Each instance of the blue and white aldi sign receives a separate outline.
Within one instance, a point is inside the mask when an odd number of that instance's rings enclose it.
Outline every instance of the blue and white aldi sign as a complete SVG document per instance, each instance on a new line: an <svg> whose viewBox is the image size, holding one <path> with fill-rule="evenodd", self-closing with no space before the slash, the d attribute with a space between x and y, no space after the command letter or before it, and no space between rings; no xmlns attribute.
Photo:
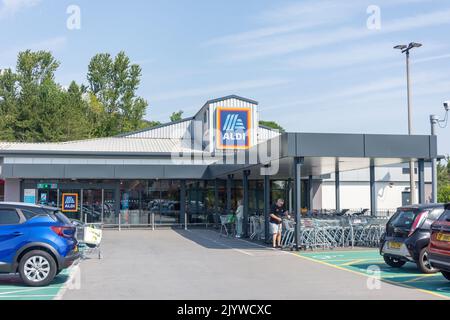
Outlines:
<svg viewBox="0 0 450 320"><path fill-rule="evenodd" d="M76 193L63 193L62 196L62 206L61 211L64 212L78 212L78 194Z"/></svg>
<svg viewBox="0 0 450 320"><path fill-rule="evenodd" d="M251 135L251 108L227 108L217 107L217 119L216 144L218 149L247 149L250 147Z"/></svg>

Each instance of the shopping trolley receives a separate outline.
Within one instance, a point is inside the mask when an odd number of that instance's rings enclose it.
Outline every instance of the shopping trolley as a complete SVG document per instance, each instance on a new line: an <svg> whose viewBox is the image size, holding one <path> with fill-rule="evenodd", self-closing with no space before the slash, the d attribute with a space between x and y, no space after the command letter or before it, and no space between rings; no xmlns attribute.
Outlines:
<svg viewBox="0 0 450 320"><path fill-rule="evenodd" d="M290 219L283 219L282 225L283 225L282 241L281 245L283 249L288 248L292 250L295 246L295 221L294 221Z"/></svg>
<svg viewBox="0 0 450 320"><path fill-rule="evenodd" d="M102 224L98 223L85 223L78 221L73 221L73 222L77 229L76 233L76 237L78 241L78 246L82 259L86 259L90 255L97 254L98 259L102 259L101 245L102 235Z"/></svg>
<svg viewBox="0 0 450 320"><path fill-rule="evenodd" d="M235 227L235 216L231 214L229 215L220 215L220 221L221 225L219 235L222 236L234 236L236 232Z"/></svg>
<svg viewBox="0 0 450 320"><path fill-rule="evenodd" d="M249 235L250 233L250 239L252 240L256 239L257 240L261 240L265 238L264 221L264 216L254 215L252 216L251 216L249 220L250 220L249 228L250 230Z"/></svg>

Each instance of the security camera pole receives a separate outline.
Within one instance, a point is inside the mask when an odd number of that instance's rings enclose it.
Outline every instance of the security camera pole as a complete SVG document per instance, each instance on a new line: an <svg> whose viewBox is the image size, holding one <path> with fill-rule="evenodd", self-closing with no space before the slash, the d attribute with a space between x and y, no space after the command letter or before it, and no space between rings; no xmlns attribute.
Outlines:
<svg viewBox="0 0 450 320"><path fill-rule="evenodd" d="M401 52L406 54L406 64L407 86L407 96L408 118L408 134L411 135L412 133L412 123L411 100L410 80L409 59L409 51L413 48L417 48L422 46L422 44L412 42L408 45L398 45L393 48L401 50ZM414 160L410 159L410 200L411 204L416 204L417 200L416 201L415 186L415 165Z"/></svg>
<svg viewBox="0 0 450 320"><path fill-rule="evenodd" d="M448 116L449 107L450 105L450 101L446 101L445 103L444 101L444 108L446 112L444 119L441 120L437 115L431 115L430 117L431 131L431 135L436 135L437 124L439 127L444 128L447 126ZM432 203L437 203L437 162L436 158L432 158ZM440 124L443 123L443 125Z"/></svg>

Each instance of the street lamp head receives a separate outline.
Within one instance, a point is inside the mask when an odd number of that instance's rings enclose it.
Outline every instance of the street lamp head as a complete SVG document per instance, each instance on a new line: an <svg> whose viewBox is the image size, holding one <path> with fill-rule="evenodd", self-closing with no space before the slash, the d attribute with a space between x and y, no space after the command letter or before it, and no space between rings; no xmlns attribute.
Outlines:
<svg viewBox="0 0 450 320"><path fill-rule="evenodd" d="M422 44L420 43L411 42L409 45L410 48L418 48L422 46Z"/></svg>
<svg viewBox="0 0 450 320"><path fill-rule="evenodd" d="M407 46L405 45L398 45L394 46L394 49L397 49L402 50L407 48Z"/></svg>
<svg viewBox="0 0 450 320"><path fill-rule="evenodd" d="M445 111L448 112L450 108L450 101L445 101L443 104Z"/></svg>

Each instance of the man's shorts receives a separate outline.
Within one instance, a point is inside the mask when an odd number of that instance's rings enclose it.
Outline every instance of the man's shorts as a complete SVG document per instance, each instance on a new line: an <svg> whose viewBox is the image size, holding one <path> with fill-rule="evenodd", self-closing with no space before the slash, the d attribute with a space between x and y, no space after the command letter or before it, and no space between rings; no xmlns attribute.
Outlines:
<svg viewBox="0 0 450 320"><path fill-rule="evenodd" d="M282 232L282 224L269 223L270 231L270 232L272 235L277 234Z"/></svg>

